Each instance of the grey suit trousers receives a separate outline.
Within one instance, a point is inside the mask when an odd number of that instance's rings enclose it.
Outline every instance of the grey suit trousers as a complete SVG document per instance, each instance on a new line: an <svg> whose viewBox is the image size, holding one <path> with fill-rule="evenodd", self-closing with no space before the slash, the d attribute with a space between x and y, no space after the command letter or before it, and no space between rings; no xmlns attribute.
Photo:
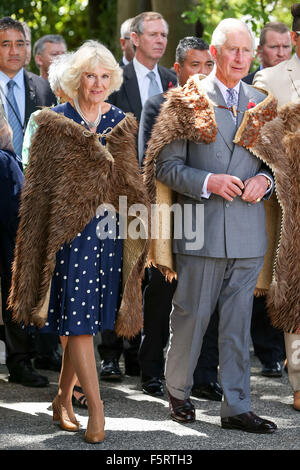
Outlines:
<svg viewBox="0 0 300 470"><path fill-rule="evenodd" d="M251 410L250 389L250 359L249 355L250 329L253 300L253 294L258 276L264 261L264 257L237 259L212 258L177 254L176 259L176 268L178 276L178 283L173 299L173 308L170 319L170 341L167 354L165 375L167 389L175 398L182 399L188 398L193 384L193 375L201 349L203 337L208 326L210 318L217 304L219 312L219 357L220 379L224 394L221 410L221 417L237 415Z"/></svg>

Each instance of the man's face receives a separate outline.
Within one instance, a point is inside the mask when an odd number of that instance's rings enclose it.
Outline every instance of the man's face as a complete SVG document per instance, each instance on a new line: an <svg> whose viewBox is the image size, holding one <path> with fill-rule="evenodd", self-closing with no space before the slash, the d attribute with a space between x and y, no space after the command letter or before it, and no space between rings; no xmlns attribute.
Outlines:
<svg viewBox="0 0 300 470"><path fill-rule="evenodd" d="M20 31L12 29L8 29L0 32L0 70L8 76L8 77L13 78L25 64L26 56L26 52L25 37Z"/></svg>
<svg viewBox="0 0 300 470"><path fill-rule="evenodd" d="M247 75L253 58L252 42L250 36L246 30L240 29L242 30L237 30L227 33L225 43L220 47L219 51L212 45L210 49L213 57L216 63L216 75L227 87L232 88L244 77Z"/></svg>
<svg viewBox="0 0 300 470"><path fill-rule="evenodd" d="M152 61L157 62L163 55L165 51L167 43L167 32L165 24L161 19L154 20L144 21L144 29L142 34L138 35L135 33L131 33L131 37L133 42L136 47L136 55L137 59L143 63L143 61Z"/></svg>
<svg viewBox="0 0 300 470"><path fill-rule="evenodd" d="M267 31L265 38L265 42L263 46L258 46L258 55L261 59L263 67L271 67L281 62L290 58L292 50L291 38L289 32L284 33L280 33L273 31Z"/></svg>
<svg viewBox="0 0 300 470"><path fill-rule="evenodd" d="M42 53L35 56L35 60L37 64L43 71L47 72L50 65L55 58L56 56L61 55L67 52L67 51L66 47L64 43L54 43L46 42L44 45L44 49Z"/></svg>
<svg viewBox="0 0 300 470"><path fill-rule="evenodd" d="M130 33L128 33L124 38L120 38L120 43L122 51L123 51L126 58L129 62L133 60L134 56L134 50L131 41L130 37Z"/></svg>
<svg viewBox="0 0 300 470"><path fill-rule="evenodd" d="M203 50L191 49L187 51L186 57L182 66L177 62L175 62L174 67L178 78L178 82L180 86L184 86L189 77L195 74L202 74L207 75L213 70L214 63L208 50Z"/></svg>

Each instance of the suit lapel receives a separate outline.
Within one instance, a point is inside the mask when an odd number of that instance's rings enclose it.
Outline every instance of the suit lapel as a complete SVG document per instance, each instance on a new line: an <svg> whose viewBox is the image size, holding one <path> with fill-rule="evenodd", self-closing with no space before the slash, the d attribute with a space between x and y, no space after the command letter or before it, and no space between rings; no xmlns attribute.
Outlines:
<svg viewBox="0 0 300 470"><path fill-rule="evenodd" d="M170 77L165 73L164 69L159 66L158 65L158 70L161 80L163 91L167 91L169 88L170 81L172 83L173 83L170 79Z"/></svg>
<svg viewBox="0 0 300 470"><path fill-rule="evenodd" d="M216 83L212 80L208 80L206 90L209 97L213 102L216 105L214 110L218 128L218 130L224 141L232 152L234 147L233 140L236 129L236 125L228 109L218 108L217 105L226 106L227 105L219 88Z"/></svg>
<svg viewBox="0 0 300 470"><path fill-rule="evenodd" d="M130 106L135 116L139 119L141 114L142 106L139 89L138 83L135 71L132 62L125 68L124 79L124 87L127 97Z"/></svg>
<svg viewBox="0 0 300 470"><path fill-rule="evenodd" d="M25 126L26 126L30 116L35 110L36 108L36 93L31 77L26 73L28 72L24 71L25 94Z"/></svg>
<svg viewBox="0 0 300 470"><path fill-rule="evenodd" d="M298 98L300 98L300 88L299 84L300 70L300 63L298 59L295 54L292 59L292 60L288 61L287 66L287 71L289 75L291 82L292 87L291 85L292 90L294 90L297 95Z"/></svg>

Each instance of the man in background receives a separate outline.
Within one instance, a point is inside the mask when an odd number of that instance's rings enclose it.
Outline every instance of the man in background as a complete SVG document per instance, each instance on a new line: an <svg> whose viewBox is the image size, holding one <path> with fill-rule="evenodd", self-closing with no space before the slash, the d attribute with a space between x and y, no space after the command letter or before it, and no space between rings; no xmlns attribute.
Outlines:
<svg viewBox="0 0 300 470"><path fill-rule="evenodd" d="M58 55L61 55L67 52L67 46L65 40L62 35L54 34L43 36L36 41L33 48L33 53L35 62L40 71L40 76L47 80L48 80L48 70L51 63Z"/></svg>
<svg viewBox="0 0 300 470"><path fill-rule="evenodd" d="M123 22L120 29L120 45L123 52L123 54L122 58L119 63L120 66L123 67L129 64L133 59L135 54L134 51L130 36L130 29L133 18L130 18Z"/></svg>
<svg viewBox="0 0 300 470"><path fill-rule="evenodd" d="M260 67L253 72L247 75L243 80L245 83L252 84L256 72L265 68L274 66L285 60L290 58L292 51L292 46L289 28L284 23L278 22L270 22L265 25L260 33L259 44L256 52L260 62Z"/></svg>

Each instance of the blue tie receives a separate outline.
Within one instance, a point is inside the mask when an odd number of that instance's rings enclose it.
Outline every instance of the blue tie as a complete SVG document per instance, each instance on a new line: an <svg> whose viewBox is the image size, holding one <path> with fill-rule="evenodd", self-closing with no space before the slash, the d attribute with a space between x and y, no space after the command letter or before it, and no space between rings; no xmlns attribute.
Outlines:
<svg viewBox="0 0 300 470"><path fill-rule="evenodd" d="M233 106L237 107L238 99L237 93L234 89L230 89L230 88L226 90L227 94L227 98L226 102L228 107L230 108ZM232 116L235 121L236 121L236 117L235 117L232 112Z"/></svg>
<svg viewBox="0 0 300 470"><path fill-rule="evenodd" d="M153 71L149 71L151 72L147 73L147 76L150 80L150 82L148 90L148 98L149 98L155 95L160 94L161 91L157 82L156 79L155 73Z"/></svg>
<svg viewBox="0 0 300 470"><path fill-rule="evenodd" d="M13 88L16 84L15 80L10 80L7 84L8 91L7 96L8 102L7 106L8 114L8 120L13 132L13 146L16 154L20 156L22 155L23 131L21 123L21 119L19 109L15 97Z"/></svg>

